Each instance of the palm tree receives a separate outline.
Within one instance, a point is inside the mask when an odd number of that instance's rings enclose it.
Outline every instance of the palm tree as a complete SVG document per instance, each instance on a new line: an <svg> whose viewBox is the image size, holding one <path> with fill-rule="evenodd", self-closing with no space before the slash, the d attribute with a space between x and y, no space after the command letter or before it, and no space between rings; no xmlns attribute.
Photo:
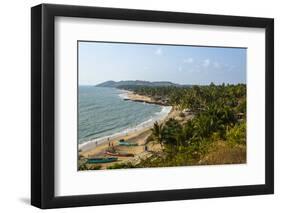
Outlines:
<svg viewBox="0 0 281 213"><path fill-rule="evenodd" d="M189 132L187 131L190 131L186 128L181 128L176 132L175 132L173 136L176 142L177 151L181 151L181 149L184 143L186 143L186 142L189 138Z"/></svg>
<svg viewBox="0 0 281 213"><path fill-rule="evenodd" d="M157 144L158 142L163 150L164 142L164 125L162 124L160 124L156 121L154 124L153 128L151 128L152 134L150 139L156 142Z"/></svg>

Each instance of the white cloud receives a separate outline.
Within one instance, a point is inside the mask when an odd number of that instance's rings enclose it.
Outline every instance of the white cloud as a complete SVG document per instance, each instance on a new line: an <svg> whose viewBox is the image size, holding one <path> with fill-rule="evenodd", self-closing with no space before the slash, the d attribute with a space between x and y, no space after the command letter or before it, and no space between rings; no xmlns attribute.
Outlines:
<svg viewBox="0 0 281 213"><path fill-rule="evenodd" d="M206 59L204 60L202 65L204 66L202 67L208 67L209 66L211 62L210 59Z"/></svg>
<svg viewBox="0 0 281 213"><path fill-rule="evenodd" d="M163 52L162 48L158 48L157 50L156 48L155 54L160 56L161 54L162 56Z"/></svg>
<svg viewBox="0 0 281 213"><path fill-rule="evenodd" d="M191 58L184 59L183 62L186 63L190 63L188 64L193 63L194 59L190 57Z"/></svg>

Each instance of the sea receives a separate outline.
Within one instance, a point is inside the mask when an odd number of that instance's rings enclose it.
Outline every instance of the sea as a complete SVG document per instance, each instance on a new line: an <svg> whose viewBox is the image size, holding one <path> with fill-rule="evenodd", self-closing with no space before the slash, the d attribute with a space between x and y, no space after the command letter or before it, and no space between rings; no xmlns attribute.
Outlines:
<svg viewBox="0 0 281 213"><path fill-rule="evenodd" d="M131 101L125 101L127 91L106 87L84 86L79 86L79 112L78 116L79 124L78 128L79 134L79 148L90 143L99 144L107 140L112 137L125 135L138 129L152 126L154 122L162 119L168 115L172 107Z"/></svg>

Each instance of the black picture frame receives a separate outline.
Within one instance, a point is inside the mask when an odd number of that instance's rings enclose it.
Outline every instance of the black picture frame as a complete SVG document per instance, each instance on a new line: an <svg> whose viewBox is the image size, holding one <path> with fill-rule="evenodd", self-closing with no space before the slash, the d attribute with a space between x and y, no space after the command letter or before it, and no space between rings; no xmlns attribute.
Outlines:
<svg viewBox="0 0 281 213"><path fill-rule="evenodd" d="M46 4L42 4L31 8L31 204L37 207L45 209L50 208L70 207L113 204L165 201L176 200L204 198L215 198L220 197L270 194L274 193L274 20L269 18L264 18L233 16L215 15L187 13L156 11L106 8L98 7L74 6ZM54 64L55 56L54 52L55 48L54 43L54 21L57 16L70 17L97 18L105 19L171 23L194 24L207 25L230 26L258 28L264 28L266 33L265 64L266 105L265 132L265 184L257 185L231 186L207 188L170 190L104 194L63 196L57 197L54 195L55 183L54 159L55 141L55 105Z"/></svg>

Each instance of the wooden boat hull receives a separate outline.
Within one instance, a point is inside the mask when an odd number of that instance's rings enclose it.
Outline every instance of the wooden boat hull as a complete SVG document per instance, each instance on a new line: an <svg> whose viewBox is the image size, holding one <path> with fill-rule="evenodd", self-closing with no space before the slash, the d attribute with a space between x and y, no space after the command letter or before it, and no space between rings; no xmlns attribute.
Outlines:
<svg viewBox="0 0 281 213"><path fill-rule="evenodd" d="M87 163L93 164L102 163L109 163L117 161L119 159L116 157L111 157L107 158L91 158L87 159Z"/></svg>

